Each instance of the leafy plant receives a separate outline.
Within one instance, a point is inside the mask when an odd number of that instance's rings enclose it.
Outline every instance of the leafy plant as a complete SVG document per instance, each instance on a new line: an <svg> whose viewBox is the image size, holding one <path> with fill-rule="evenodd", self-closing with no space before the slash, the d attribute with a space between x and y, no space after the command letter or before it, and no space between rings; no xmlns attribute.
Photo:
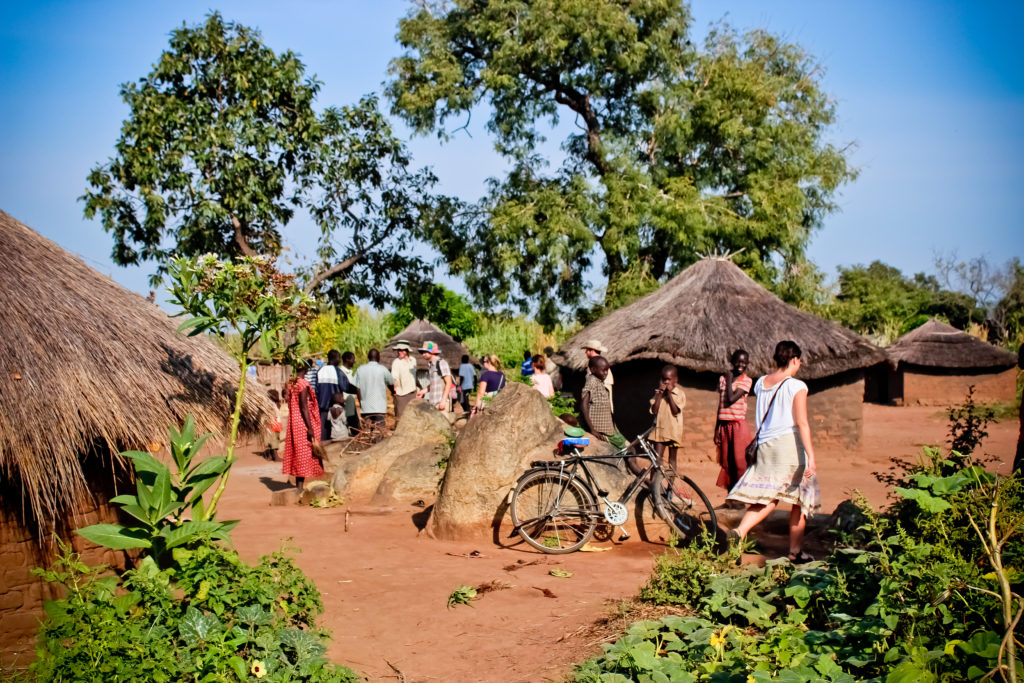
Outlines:
<svg viewBox="0 0 1024 683"><path fill-rule="evenodd" d="M200 519L210 520L225 489L232 464L241 416L247 372L254 359L253 352L258 345L262 357L291 363L306 337L303 326L313 315L313 299L296 288L292 277L278 273L271 258L246 257L231 261L222 261L208 254L197 259L182 257L173 260L170 265L170 302L182 309L181 315L191 315L179 328L179 332L189 330L190 337L202 333L210 333L222 338L230 332L237 336L238 346L233 354L240 370L225 458L227 463L219 483Z"/></svg>
<svg viewBox="0 0 1024 683"><path fill-rule="evenodd" d="M564 414L569 414L574 416L578 415L576 408L576 400L571 396L564 396L556 391L555 395L547 399L554 415L558 417Z"/></svg>
<svg viewBox="0 0 1024 683"><path fill-rule="evenodd" d="M224 539L238 521L219 522L207 515L202 495L223 476L230 464L224 456L214 456L194 464L195 457L212 433L196 437L194 419L189 415L180 431L170 428L169 446L175 471L146 452L133 451L125 452L121 456L131 460L135 473L136 495L124 494L110 500L137 521L137 525L98 524L78 529L77 533L96 544L115 549L147 548L159 564L169 560L168 552L177 547L190 544L200 539Z"/></svg>
<svg viewBox="0 0 1024 683"><path fill-rule="evenodd" d="M283 552L262 558L254 567L243 562L235 552L206 541L191 550L175 548L176 567L160 569L150 556L121 576L102 575L102 567L88 567L65 546L51 569L35 571L47 581L64 587L65 597L45 604L46 616L40 628L36 660L30 668L37 680L77 682L134 681L250 681L262 671L272 680L311 683L346 683L360 680L352 671L329 663L314 618L323 611L318 592Z"/></svg>
<svg viewBox="0 0 1024 683"><path fill-rule="evenodd" d="M772 560L762 569L741 569L699 546L670 551L661 558L641 596L650 601L688 606L697 616L634 624L618 642L606 646L603 654L576 669L575 681L639 680L854 681L955 681L993 678L1014 681L1023 668L1016 630L1024 613L1024 600L1014 588L1024 567L1020 538L1024 517L1024 488L1019 478L999 478L963 456L930 451L922 465L908 472L896 492L901 498L884 514L864 507L860 532L844 536L858 544L838 547L826 561L796 568L785 560Z"/></svg>
<svg viewBox="0 0 1024 683"><path fill-rule="evenodd" d="M976 404L974 398L975 388L972 384L968 389L964 403L960 406L950 407L948 412L950 425L948 442L952 451L960 456L970 455L988 435L987 428L988 424L995 416L995 411L989 406Z"/></svg>
<svg viewBox="0 0 1024 683"><path fill-rule="evenodd" d="M457 588L449 595L447 603L448 608L450 609L458 605L465 605L472 606L470 602L477 597L477 591L475 587L464 585Z"/></svg>

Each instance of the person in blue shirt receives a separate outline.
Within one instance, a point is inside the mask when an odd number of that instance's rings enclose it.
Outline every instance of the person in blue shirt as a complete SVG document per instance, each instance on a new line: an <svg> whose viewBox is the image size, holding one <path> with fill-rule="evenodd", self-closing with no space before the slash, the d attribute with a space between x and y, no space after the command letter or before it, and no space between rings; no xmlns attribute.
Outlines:
<svg viewBox="0 0 1024 683"><path fill-rule="evenodd" d="M339 369L342 359L342 354L338 351L332 349L328 354L327 364L320 368L317 373L315 389L321 420L321 439L325 441L331 439L331 431L330 418L328 414L335 393L347 393L354 394L359 397L359 389L349 381L347 375Z"/></svg>
<svg viewBox="0 0 1024 683"><path fill-rule="evenodd" d="M524 360L521 365L521 376L527 377L534 375L534 369L532 363L532 353L528 350L524 350Z"/></svg>
<svg viewBox="0 0 1024 683"><path fill-rule="evenodd" d="M460 382L458 393L458 400L463 409L467 414L470 412L469 397L475 383L475 368L470 362L469 355L463 355L461 361L458 371Z"/></svg>

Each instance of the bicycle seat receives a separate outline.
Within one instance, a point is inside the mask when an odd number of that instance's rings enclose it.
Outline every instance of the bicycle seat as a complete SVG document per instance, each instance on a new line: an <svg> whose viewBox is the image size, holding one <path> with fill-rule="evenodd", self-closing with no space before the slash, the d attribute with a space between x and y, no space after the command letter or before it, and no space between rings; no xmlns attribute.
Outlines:
<svg viewBox="0 0 1024 683"><path fill-rule="evenodd" d="M578 447L583 447L588 446L590 442L589 438L581 437L566 437L561 440L561 444L564 446L571 447L573 446Z"/></svg>

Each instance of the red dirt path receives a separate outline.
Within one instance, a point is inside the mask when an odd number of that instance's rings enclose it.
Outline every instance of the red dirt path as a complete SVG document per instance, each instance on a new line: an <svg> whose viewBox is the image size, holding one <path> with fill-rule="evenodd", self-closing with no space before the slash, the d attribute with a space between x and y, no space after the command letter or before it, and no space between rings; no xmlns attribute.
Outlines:
<svg viewBox="0 0 1024 683"><path fill-rule="evenodd" d="M614 609L613 602L634 596L650 574L654 557L665 549L634 538L604 552L552 556L521 548L501 548L489 543L438 542L418 533L413 517L420 508L349 509L349 530L345 531L346 507L322 510L296 506L270 507L270 489L284 484L279 463L270 463L254 455L244 455L235 467L223 503L223 517L243 520L232 534L237 548L249 560L279 548L284 538L301 551L296 560L321 589L326 610L319 623L334 633L328 655L376 681L488 681L503 682L561 680L577 662L601 649L578 632ZM887 469L889 456L915 457L923 445L943 443L947 423L936 408L865 406L865 439L859 452L845 452L837 448L818 448L818 463L824 512L830 512L857 487L876 505L884 503L886 490L870 473ZM1018 434L1015 419L990 426L982 451L1000 457L999 471L1008 471ZM498 580L513 587L484 595L470 607L445 608L449 594L460 585L475 585ZM702 456L689 460L689 471L717 506L724 500L724 492L713 487L717 469ZM557 566L573 572L572 578L555 578L547 572ZM545 597L541 589L549 589L556 597ZM477 550L481 558L462 557Z"/></svg>

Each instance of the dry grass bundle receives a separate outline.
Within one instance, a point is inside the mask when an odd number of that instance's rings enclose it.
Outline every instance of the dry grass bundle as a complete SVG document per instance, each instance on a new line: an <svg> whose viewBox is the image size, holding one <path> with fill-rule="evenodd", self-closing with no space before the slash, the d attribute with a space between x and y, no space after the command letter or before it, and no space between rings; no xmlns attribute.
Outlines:
<svg viewBox="0 0 1024 683"><path fill-rule="evenodd" d="M902 336L891 346L885 350L893 363L903 362L922 366L946 368L1009 368L1017 365L1017 355L993 345L935 319L931 319L923 325Z"/></svg>
<svg viewBox="0 0 1024 683"><path fill-rule="evenodd" d="M237 387L238 369L233 360L204 337L187 338L175 332L179 323L140 296L127 290L0 210L0 375L4 387L0 395L0 472L8 489L19 489L27 511L42 531L69 507L88 500L91 494L83 473L82 456L97 452L107 457L126 449L152 450L166 441L169 424L180 424L188 413L194 414L199 430L221 432L227 425ZM246 390L242 430L254 433L271 414L272 405L257 387Z"/></svg>
<svg viewBox="0 0 1024 683"><path fill-rule="evenodd" d="M707 258L692 265L656 291L601 318L566 341L554 361L575 370L582 370L588 361L580 344L592 339L600 341L609 349L603 355L614 365L634 360L653 359L702 372L718 372L726 369L730 354L737 348L745 348L750 354L750 372L754 377L774 370L772 356L776 342L787 339L796 341L802 348L805 365L800 378L815 379L873 365L886 359L880 349L850 330L789 305L756 283L732 262L721 258Z"/></svg>

